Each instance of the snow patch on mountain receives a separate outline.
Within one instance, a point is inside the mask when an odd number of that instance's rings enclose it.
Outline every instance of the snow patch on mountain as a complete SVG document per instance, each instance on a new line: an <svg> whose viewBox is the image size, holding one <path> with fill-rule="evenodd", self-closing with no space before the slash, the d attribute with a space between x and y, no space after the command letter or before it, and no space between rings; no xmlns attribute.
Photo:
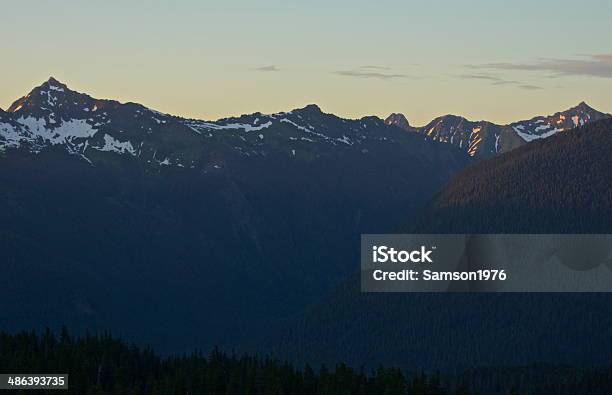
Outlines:
<svg viewBox="0 0 612 395"><path fill-rule="evenodd" d="M311 130L303 126L299 125L287 118L283 118L279 120L281 121L279 122L287 123L293 126L297 129L305 132L309 133L313 132Z"/></svg>
<svg viewBox="0 0 612 395"><path fill-rule="evenodd" d="M3 143L0 143L0 150L4 150L5 148L12 147L19 147L21 142L24 138L22 134L12 125L8 123L0 123L0 140Z"/></svg>
<svg viewBox="0 0 612 395"><path fill-rule="evenodd" d="M125 153L129 153L133 156L136 156L136 151L133 146L131 142L128 141L122 142L107 134L104 134L104 146L100 147L91 147L100 151L107 152L113 152L121 154Z"/></svg>
<svg viewBox="0 0 612 395"><path fill-rule="evenodd" d="M559 129L555 128L547 132L539 134L526 133L517 127L513 126L514 131L526 142L530 142L535 140L549 137L555 134L564 130L565 129ZM546 125L545 129L549 129L550 125ZM536 130L540 130L537 127Z"/></svg>
<svg viewBox="0 0 612 395"><path fill-rule="evenodd" d="M30 117L20 117L15 121L24 126L31 134L33 139L40 138L44 141L53 145L65 143L77 138L89 138L94 136L99 130L89 125L86 120L78 119L74 119L63 121L58 125L49 126L48 121L42 118Z"/></svg>
<svg viewBox="0 0 612 395"><path fill-rule="evenodd" d="M203 125L211 129L219 130L230 129L242 129L246 132L261 131L259 130L265 129L271 126L273 122L269 121L265 123L257 126L249 124L232 123L223 125L222 124L208 123L203 123Z"/></svg>

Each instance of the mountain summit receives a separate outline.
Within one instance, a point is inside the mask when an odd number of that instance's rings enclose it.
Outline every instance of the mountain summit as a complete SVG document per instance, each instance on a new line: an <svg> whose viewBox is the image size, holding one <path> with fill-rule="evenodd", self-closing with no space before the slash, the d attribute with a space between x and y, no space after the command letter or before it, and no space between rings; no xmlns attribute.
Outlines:
<svg viewBox="0 0 612 395"><path fill-rule="evenodd" d="M410 126L410 125L407 119L404 115L405 114L397 113L392 113L385 119L385 123L388 125L393 125L409 131L413 131L415 129Z"/></svg>
<svg viewBox="0 0 612 395"><path fill-rule="evenodd" d="M59 96L64 96L77 92L70 91L66 85L60 82L53 77L50 77L49 79L39 86L35 88L27 95L18 99L8 108L7 112L17 112L23 109L40 107L39 108L47 107L47 110L57 105Z"/></svg>
<svg viewBox="0 0 612 395"><path fill-rule="evenodd" d="M453 115L446 115L435 119L425 126L416 128L401 122L405 117L401 114L392 114L387 118L386 123L400 127L408 131L425 135L436 141L452 144L464 150L471 156L479 158L485 158L493 156L499 153L506 152L531 141L548 137L560 132L575 128L611 116L594 109L583 101L576 106L549 116L538 116L528 120L519 121L506 125L501 125L486 121L470 121L464 118Z"/></svg>
<svg viewBox="0 0 612 395"><path fill-rule="evenodd" d="M571 110L579 110L583 111L588 112L596 111L593 107L589 106L585 101L582 101L576 106L570 109Z"/></svg>

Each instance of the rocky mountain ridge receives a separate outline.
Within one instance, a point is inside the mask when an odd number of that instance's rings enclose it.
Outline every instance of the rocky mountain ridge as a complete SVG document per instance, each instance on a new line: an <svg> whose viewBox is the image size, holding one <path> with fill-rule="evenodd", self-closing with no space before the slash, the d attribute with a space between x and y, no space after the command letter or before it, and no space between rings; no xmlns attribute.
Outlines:
<svg viewBox="0 0 612 395"><path fill-rule="evenodd" d="M386 118L385 124L397 126L407 131L426 136L434 140L454 145L460 148L473 157L480 158L487 158L513 149L532 141L544 138L611 116L594 109L583 101L573 108L547 116L537 116L528 120L519 121L506 125L501 125L486 121L470 121L463 117L454 115L447 115L436 118L426 125L421 127L411 127L404 115L395 113Z"/></svg>

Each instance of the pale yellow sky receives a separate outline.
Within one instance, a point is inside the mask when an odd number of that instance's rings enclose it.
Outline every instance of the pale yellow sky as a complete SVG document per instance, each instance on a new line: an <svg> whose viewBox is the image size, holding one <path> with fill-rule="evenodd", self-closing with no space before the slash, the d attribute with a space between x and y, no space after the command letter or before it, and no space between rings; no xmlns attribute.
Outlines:
<svg viewBox="0 0 612 395"><path fill-rule="evenodd" d="M584 101L603 112L612 112L612 56L611 35L612 4L604 1L588 0L580 6L598 12L576 13L573 1L513 2L511 8L503 1L419 2L312 1L308 3L265 0L256 7L245 1L214 2L210 1L134 1L127 5L115 0L94 4L71 0L52 4L41 1L11 2L3 7L0 28L3 38L3 60L0 64L0 107L4 108L52 75L75 89L96 97L138 102L157 110L187 117L213 119L245 113L284 111L316 102L324 111L351 118L373 115L384 117L393 112L403 112L412 124L421 125L440 115L450 113L502 123L553 113Z"/></svg>

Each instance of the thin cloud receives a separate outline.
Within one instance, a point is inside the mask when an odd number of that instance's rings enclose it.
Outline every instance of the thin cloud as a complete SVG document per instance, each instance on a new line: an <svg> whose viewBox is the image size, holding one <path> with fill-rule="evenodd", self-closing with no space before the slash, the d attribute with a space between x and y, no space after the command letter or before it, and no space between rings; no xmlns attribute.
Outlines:
<svg viewBox="0 0 612 395"><path fill-rule="evenodd" d="M498 76L487 74L464 74L456 76L465 79L470 79L487 81L491 83L491 85L501 86L508 85L516 86L517 88L527 90L539 90L544 88L538 86L529 84L525 84L515 80L509 80L502 78Z"/></svg>
<svg viewBox="0 0 612 395"><path fill-rule="evenodd" d="M492 85L518 85L522 84L518 81L512 80L507 80L503 78L497 76L485 74L464 74L456 76L465 79L474 79L479 80L490 81Z"/></svg>
<svg viewBox="0 0 612 395"><path fill-rule="evenodd" d="M468 79L475 79L491 81L492 83L497 85L512 84L519 84L519 81L507 80L497 76L486 74L463 74L458 76L459 78Z"/></svg>
<svg viewBox="0 0 612 395"><path fill-rule="evenodd" d="M493 85L520 85L521 83L517 81L513 80L501 80L493 83Z"/></svg>
<svg viewBox="0 0 612 395"><path fill-rule="evenodd" d="M372 65L366 65L361 67L361 69L379 70L390 70L391 68L386 66Z"/></svg>
<svg viewBox="0 0 612 395"><path fill-rule="evenodd" d="M519 85L518 88L526 90L539 90L544 88L538 86L526 84L521 84L523 85Z"/></svg>
<svg viewBox="0 0 612 395"><path fill-rule="evenodd" d="M479 74L461 74L463 75L458 75L459 78L468 79L478 79L494 81L500 81L501 79L497 77L489 75Z"/></svg>
<svg viewBox="0 0 612 395"><path fill-rule="evenodd" d="M276 66L274 65L268 65L266 66L259 67L254 69L255 71L270 72L276 72L281 70Z"/></svg>
<svg viewBox="0 0 612 395"><path fill-rule="evenodd" d="M532 71L540 71L553 72L560 76L570 76L574 75L604 78L612 78L612 54L601 54L597 55L590 55L585 59L541 59L532 63L494 63L479 65L473 65L472 68Z"/></svg>
<svg viewBox="0 0 612 395"><path fill-rule="evenodd" d="M351 77L360 78L381 79L383 80L408 78L408 76L404 74L392 73L388 73L373 71L368 71L362 68L363 69L351 70L347 70L335 71L334 74Z"/></svg>

